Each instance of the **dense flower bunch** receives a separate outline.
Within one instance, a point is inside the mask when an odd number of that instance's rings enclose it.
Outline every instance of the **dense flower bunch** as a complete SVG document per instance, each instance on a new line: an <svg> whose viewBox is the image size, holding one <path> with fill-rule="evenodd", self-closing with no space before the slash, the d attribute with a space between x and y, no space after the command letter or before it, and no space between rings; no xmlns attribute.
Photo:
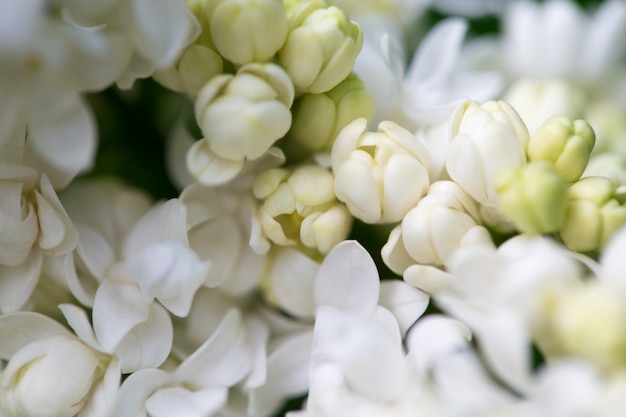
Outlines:
<svg viewBox="0 0 626 417"><path fill-rule="evenodd" d="M0 0L0 417L274 416L307 417L389 416L478 417L621 417L626 415L626 63L626 0L611 0L584 9L568 0L529 1L309 0ZM179 106L173 117L163 118L167 174L178 190L161 200L122 175L102 175L99 136L108 127L97 100L105 89L130 107L147 82L161 92L156 111ZM499 31L465 37L477 18L498 22ZM129 147L135 139L130 134L117 140Z"/></svg>

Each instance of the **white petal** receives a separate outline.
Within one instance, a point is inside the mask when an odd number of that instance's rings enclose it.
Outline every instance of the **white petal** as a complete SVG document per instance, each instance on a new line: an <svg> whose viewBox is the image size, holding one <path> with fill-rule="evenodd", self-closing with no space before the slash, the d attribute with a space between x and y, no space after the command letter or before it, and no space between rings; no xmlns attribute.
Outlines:
<svg viewBox="0 0 626 417"><path fill-rule="evenodd" d="M267 379L265 384L250 392L250 401L248 415L266 415L275 411L282 403L287 398L303 394L309 389L309 369L313 334L311 330L287 336L275 342L272 351L268 354L267 365Z"/></svg>
<svg viewBox="0 0 626 417"><path fill-rule="evenodd" d="M381 282L379 305L385 307L390 310L396 318L403 337L407 331L424 312L428 306L429 300L429 296L416 288L402 281L394 280L386 280Z"/></svg>
<svg viewBox="0 0 626 417"><path fill-rule="evenodd" d="M157 369L143 369L129 375L122 385L118 393L116 398L114 411L111 415L118 417L133 417L146 416L145 405L148 398L158 389L167 384L171 381L171 377L167 372Z"/></svg>
<svg viewBox="0 0 626 417"><path fill-rule="evenodd" d="M43 257L41 250L33 250L25 261L20 266L11 267L0 265L0 311L4 313L17 311L27 302L35 287L39 279L41 272Z"/></svg>
<svg viewBox="0 0 626 417"><path fill-rule="evenodd" d="M366 314L372 314L378 303L380 285L378 273L374 262L368 252L357 241L344 241L335 246L326 256L317 274L314 291L316 306L331 306L341 310L358 312Z"/></svg>
<svg viewBox="0 0 626 417"><path fill-rule="evenodd" d="M64 265L65 281L72 295L83 305L87 307L93 307L93 303L99 282L95 279L91 280L89 274L84 274L78 275L74 257L74 252L70 252L64 258Z"/></svg>
<svg viewBox="0 0 626 417"><path fill-rule="evenodd" d="M32 312L18 312L6 314L0 317L0 358L9 359L19 350L24 346L32 342L46 338L55 335L60 335L71 336L71 334L64 326L50 318L41 314Z"/></svg>
<svg viewBox="0 0 626 417"><path fill-rule="evenodd" d="M87 170L92 166L95 155L97 141L95 120L89 108L82 99L75 97L53 109L40 109L42 116L33 119L29 124L29 137L26 150L26 159L33 167L45 172L53 185L56 189L63 188L79 173Z"/></svg>
<svg viewBox="0 0 626 417"><path fill-rule="evenodd" d="M110 416L116 400L121 378L121 371L119 362L116 357L113 357L106 370L103 378L95 387L93 392L87 402L81 410L77 417L105 417Z"/></svg>
<svg viewBox="0 0 626 417"><path fill-rule="evenodd" d="M150 301L155 297L171 312L180 317L186 316L189 312L193 298L197 289L201 286L212 263L199 261L195 253L185 245L178 241L170 240L162 240L149 245L128 257L125 263L127 273L140 287L145 299Z"/></svg>
<svg viewBox="0 0 626 417"><path fill-rule="evenodd" d="M613 235L603 250L600 259L600 263L602 267L602 274L600 278L613 284L619 288L626 289L626 274L623 272L626 271L626 256L624 256L626 245L626 227L623 227Z"/></svg>
<svg viewBox="0 0 626 417"><path fill-rule="evenodd" d="M171 199L164 203L158 203L144 215L134 226L125 239L122 250L124 255L127 256L151 244L160 240L176 240L188 246L186 218L186 207L177 199Z"/></svg>
<svg viewBox="0 0 626 417"><path fill-rule="evenodd" d="M78 243L78 233L72 222L53 189L51 183L45 175L42 175L40 184L41 192L35 191L35 195L37 203L37 213L40 229L38 244L45 253L53 256L64 255L75 248Z"/></svg>
<svg viewBox="0 0 626 417"><path fill-rule="evenodd" d="M69 325L78 337L95 350L100 350L100 346L96 339L91 325L85 311L81 308L71 304L60 304L59 307Z"/></svg>
<svg viewBox="0 0 626 417"><path fill-rule="evenodd" d="M112 353L121 341L132 328L148 319L149 315L149 305L144 300L138 287L133 283L114 283L107 281L102 281L96 293L92 315L94 331L98 340L105 351Z"/></svg>
<svg viewBox="0 0 626 417"><path fill-rule="evenodd" d="M146 401L146 409L151 417L204 417L214 415L226 402L228 394L227 389L219 387L205 389L193 392L181 387L161 388Z"/></svg>
<svg viewBox="0 0 626 417"><path fill-rule="evenodd" d="M182 49L198 35L199 31L198 23L186 7L183 1L177 0L131 0L130 5L130 16L131 20L130 27L132 38L137 48L142 55L155 63L158 67L164 67L172 64Z"/></svg>
<svg viewBox="0 0 626 417"><path fill-rule="evenodd" d="M312 317L314 314L315 303L313 297L313 291L316 274L319 268L318 264L310 258L295 249L285 248L280 248L273 261L269 274L271 281L271 291L282 309L293 315L300 317Z"/></svg>
<svg viewBox="0 0 626 417"><path fill-rule="evenodd" d="M186 157L186 162L187 168L196 181L204 185L213 186L225 184L234 179L242 170L244 166L244 159L238 160L230 160L222 158L213 152L210 148L209 143L205 138L194 143L189 150Z"/></svg>
<svg viewBox="0 0 626 417"><path fill-rule="evenodd" d="M456 18L450 18L443 21L433 28L422 41L406 74L405 81L408 85L434 83L439 83L447 78L453 69L459 53L461 45L467 29L467 24L464 20Z"/></svg>
<svg viewBox="0 0 626 417"><path fill-rule="evenodd" d="M486 362L496 375L519 393L527 393L530 387L530 341L527 330L519 315L503 309L492 311L487 310L481 311L451 297L441 296L437 298L437 302L445 311L466 323L474 333L479 341L480 350Z"/></svg>
<svg viewBox="0 0 626 417"><path fill-rule="evenodd" d="M169 316L165 310L157 304L150 304L150 313L147 320L138 324L127 333L115 349L115 353L119 358L123 373L133 372L145 368L155 368L161 365L165 360L169 354L172 346L173 336L173 330L171 320Z"/></svg>
<svg viewBox="0 0 626 417"><path fill-rule="evenodd" d="M251 370L252 362L252 355L243 326L239 310L231 310L224 318L217 329L211 337L179 366L175 373L177 379L191 388L198 389L211 386L229 387L240 381Z"/></svg>
<svg viewBox="0 0 626 417"><path fill-rule="evenodd" d="M253 366L251 371L244 383L244 389L248 390L252 388L256 388L264 384L267 378L267 345L270 334L270 330L266 323L260 319L255 317L247 317L245 321L246 330L249 336L248 339L253 351Z"/></svg>

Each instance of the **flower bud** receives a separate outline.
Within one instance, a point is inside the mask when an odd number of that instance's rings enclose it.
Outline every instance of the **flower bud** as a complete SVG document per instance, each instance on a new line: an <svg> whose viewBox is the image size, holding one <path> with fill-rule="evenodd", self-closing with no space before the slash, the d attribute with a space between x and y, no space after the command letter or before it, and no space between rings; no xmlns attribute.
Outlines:
<svg viewBox="0 0 626 417"><path fill-rule="evenodd" d="M547 161L554 165L559 173L569 182L574 182L578 180L585 169L595 142L595 135L589 123L583 120L572 121L564 116L554 116L546 121L532 136L528 146L527 153L530 161Z"/></svg>
<svg viewBox="0 0 626 417"><path fill-rule="evenodd" d="M429 184L428 168L429 158L427 151L413 134L393 122L387 121L379 123L377 132L366 132L367 124L366 119L358 119L346 126L336 139L331 152L331 162L335 180L334 187L339 200L345 202L352 215L367 223L383 223L399 221L420 199L425 193Z"/></svg>
<svg viewBox="0 0 626 417"><path fill-rule="evenodd" d="M338 243L346 238L350 230L352 219L347 209L336 199L333 188L333 175L322 167L314 165L303 165L292 170L275 168L266 171L258 177L253 186L254 197L262 201L256 213L264 235L274 243L285 246L302 245L324 254Z"/></svg>
<svg viewBox="0 0 626 417"><path fill-rule="evenodd" d="M604 152L602 153L595 153L591 156L586 168L582 175L583 177L600 176L609 178L618 186L626 185L626 159L618 154Z"/></svg>
<svg viewBox="0 0 626 417"><path fill-rule="evenodd" d="M282 0L214 0L207 3L207 17L212 39L218 51L223 57L236 64L242 65L253 62L269 61L283 45L287 36L287 17Z"/></svg>
<svg viewBox="0 0 626 417"><path fill-rule="evenodd" d="M490 101L479 106L477 103L468 103L459 108L452 117L450 128L452 138L446 158L446 168L451 178L469 194L480 203L489 206L496 206L496 194L494 186L495 177L501 171L506 168L523 166L526 162L525 150L528 142L528 132L523 122L512 107L504 101Z"/></svg>
<svg viewBox="0 0 626 417"><path fill-rule="evenodd" d="M561 237L566 245L572 250L580 252L599 251L614 232L620 228L626 221L626 208L616 200L616 186L610 179L602 177L587 177L571 185L568 192L568 201L566 207L565 220L560 232Z"/></svg>
<svg viewBox="0 0 626 417"><path fill-rule="evenodd" d="M563 224L567 199L568 184L553 165L542 161L530 163L522 167L511 168L503 171L496 177L495 188L498 195L498 208L515 226L518 230L524 233L535 234L549 233L557 231Z"/></svg>
<svg viewBox="0 0 626 417"><path fill-rule="evenodd" d="M320 151L330 151L335 138L344 127L354 120L361 117L369 119L373 115L374 103L372 97L365 89L363 83L356 74L351 73L345 80L329 91L319 94L305 93L295 101L293 112L293 121L286 145L288 155L297 157Z"/></svg>
<svg viewBox="0 0 626 417"><path fill-rule="evenodd" d="M0 414L9 416L32 417L70 417L78 415L90 396L93 385L103 377L105 355L96 352L78 340L65 335L56 335L29 343L13 354L0 377Z"/></svg>
<svg viewBox="0 0 626 417"><path fill-rule="evenodd" d="M222 73L223 67L223 60L214 50L203 45L195 44L186 49L181 57L173 67L155 72L152 77L165 87L175 91L184 92L195 97L203 86L213 77Z"/></svg>
<svg viewBox="0 0 626 417"><path fill-rule="evenodd" d="M623 324L626 319L626 304L622 293L610 287L596 282L589 285L576 288L558 296L551 311L549 324L551 331L549 335L551 350L550 354L556 356L568 356L575 355L592 362L606 370L611 370L617 367L626 365L626 329Z"/></svg>
<svg viewBox="0 0 626 417"><path fill-rule="evenodd" d="M529 132L533 133L548 119L555 115L562 115L572 119L582 118L586 106L587 100L583 91L574 85L562 80L542 80L522 79L514 84L506 93L504 99L516 109L528 127Z"/></svg>
<svg viewBox="0 0 626 417"><path fill-rule="evenodd" d="M295 0L286 3L287 13L289 17L289 31L286 42L279 53L279 62L285 69L298 89L312 93L320 93L330 90L350 74L363 43L362 31L359 25L349 19L345 12L334 6L328 6L325 1L317 0Z"/></svg>
<svg viewBox="0 0 626 417"><path fill-rule="evenodd" d="M407 259L404 253L412 259L414 264L431 265L439 266L446 265L453 253L467 241L471 241L472 245L477 244L476 240L488 239L489 233L476 223L479 215L477 203L455 183L451 181L438 181L431 185L426 196L419 201L417 205L406 214L400 226L401 236L393 233L382 251L383 260L393 271L400 271L407 268ZM475 229L483 229L485 233L481 233Z"/></svg>
<svg viewBox="0 0 626 417"><path fill-rule="evenodd" d="M225 74L215 77L202 88L195 103L196 119L205 137L193 145L189 152L187 160L189 171L201 182L209 185L223 183L241 171L244 159L253 160L258 159L268 151L272 145L288 131L291 123L291 113L289 109L294 97L293 86L286 73L275 64L250 64L240 68L234 76ZM219 175L222 168L228 171L228 175Z"/></svg>

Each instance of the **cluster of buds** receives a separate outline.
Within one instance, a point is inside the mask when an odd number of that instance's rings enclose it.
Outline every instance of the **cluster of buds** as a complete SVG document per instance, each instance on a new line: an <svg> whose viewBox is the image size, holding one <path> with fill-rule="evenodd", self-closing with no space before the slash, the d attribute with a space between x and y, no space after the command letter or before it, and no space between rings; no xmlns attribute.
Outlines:
<svg viewBox="0 0 626 417"><path fill-rule="evenodd" d="M258 160L283 137L280 145L290 150L290 141L298 142L291 149L300 148L307 151L298 158L305 159L310 153L329 150L333 139L343 127L356 117L369 117L373 110L373 103L360 80L351 72L363 42L360 26L349 19L345 12L323 0L187 0L187 6L199 23L201 33L180 55L174 65L158 72L154 77L168 88L186 93L195 100L195 118L203 136L188 153L187 168L198 182L210 186L226 184L235 178L243 169L246 162ZM296 108L292 109L295 97L299 97ZM311 120L320 116L323 120ZM316 128L307 133L312 125Z"/></svg>

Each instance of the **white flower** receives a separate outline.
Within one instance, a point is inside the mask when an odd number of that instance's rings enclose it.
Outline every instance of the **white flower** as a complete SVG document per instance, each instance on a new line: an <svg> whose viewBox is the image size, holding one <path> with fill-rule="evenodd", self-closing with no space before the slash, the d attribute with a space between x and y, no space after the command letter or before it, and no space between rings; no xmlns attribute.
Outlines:
<svg viewBox="0 0 626 417"><path fill-rule="evenodd" d="M437 181L430 186L427 195L418 202L404 217L401 224L393 229L386 244L382 249L382 257L386 264L395 272L399 274L405 274L405 279L410 282L413 269L412 265L432 265L436 266L447 265L455 251L461 247L472 245L493 245L486 229L479 225L478 207L475 201L455 183L450 181ZM422 289L428 290L428 286Z"/></svg>
<svg viewBox="0 0 626 417"><path fill-rule="evenodd" d="M104 416L108 412L120 378L120 369L117 360L102 352L72 334L64 327L46 316L28 312L22 312L0 316L0 356L9 363L0 375L0 413L9 417L72 417L76 415L85 415ZM15 332L18 327L21 331Z"/></svg>
<svg viewBox="0 0 626 417"><path fill-rule="evenodd" d="M119 393L113 415L120 417L131 417L148 414L153 417L182 414L199 417L215 414L226 402L229 388L244 378L251 368L252 356L245 332L242 328L241 315L238 310L231 310L222 320L220 324L210 338L188 357L171 373L157 369L144 369L134 373L124 381Z"/></svg>
<svg viewBox="0 0 626 417"><path fill-rule="evenodd" d="M459 63L463 38L467 29L467 22L457 18L451 18L443 21L433 28L421 42L414 54L409 67L405 73L400 44L389 30L384 29L378 33L365 34L365 54L356 62L355 71L363 80L367 88L372 91L377 105L375 121L384 120L393 120L412 130L421 125L437 124L449 117L460 104L467 100L483 101L494 98L501 88L501 77L493 72L468 71ZM383 89L376 87L382 80L387 87ZM387 64L386 68L380 68L380 60Z"/></svg>
<svg viewBox="0 0 626 417"><path fill-rule="evenodd" d="M502 101L497 102L491 101L480 105L473 103L467 103L459 108L451 119L450 128L451 141L446 158L446 168L451 178L479 203L488 206L495 206L497 200L494 184L495 176L505 168L523 166L526 162L526 149L529 139L528 131L523 121L510 105Z"/></svg>
<svg viewBox="0 0 626 417"><path fill-rule="evenodd" d="M551 78L569 79L587 84L591 82L600 82L620 60L623 56L626 48L623 43L626 27L626 4L620 1L608 1L603 3L592 16L586 16L576 4L568 0L553 0L541 4L530 2L512 2L505 14L502 49L509 71L516 75L546 79Z"/></svg>
<svg viewBox="0 0 626 417"><path fill-rule="evenodd" d="M367 223L383 223L399 221L423 196L429 184L428 168L429 164L429 155L425 148L410 132L393 122L380 122L377 132L366 132L367 120L358 119L344 128L333 144L331 155L332 170L335 175L334 186L338 200L345 202L352 215Z"/></svg>
<svg viewBox="0 0 626 417"><path fill-rule="evenodd" d="M262 64L255 63L242 66L235 75L224 74L215 77L206 84L198 94L195 104L196 120L206 138L194 143L187 155L187 165L189 170L198 181L206 185L221 185L231 180L241 172L245 160L255 160L267 153L271 146L289 130L291 123L291 114L289 110L294 98L294 87L289 77L281 67L270 63Z"/></svg>

